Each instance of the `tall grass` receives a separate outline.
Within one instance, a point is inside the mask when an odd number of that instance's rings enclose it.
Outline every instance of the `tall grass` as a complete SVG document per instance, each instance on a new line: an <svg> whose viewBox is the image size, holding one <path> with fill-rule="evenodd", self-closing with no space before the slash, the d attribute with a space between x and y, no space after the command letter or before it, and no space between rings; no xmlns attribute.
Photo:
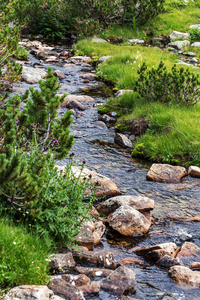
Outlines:
<svg viewBox="0 0 200 300"><path fill-rule="evenodd" d="M51 249L50 247L51 243L50 241L40 239L36 233L28 233L26 229L22 225L16 226L7 219L9 218L1 218L0 221L0 288L6 288L11 287L19 285L28 284L42 285L48 282L48 266L49 262L48 260Z"/></svg>

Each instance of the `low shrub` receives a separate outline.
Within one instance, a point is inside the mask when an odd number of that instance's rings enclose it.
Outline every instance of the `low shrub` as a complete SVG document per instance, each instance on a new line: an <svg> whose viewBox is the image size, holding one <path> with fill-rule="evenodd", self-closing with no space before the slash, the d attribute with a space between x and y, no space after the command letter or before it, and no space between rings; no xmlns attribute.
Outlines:
<svg viewBox="0 0 200 300"><path fill-rule="evenodd" d="M138 71L139 77L135 84L134 90L139 93L141 97L148 99L148 101L158 101L163 103L167 103L172 102L185 105L187 106L194 105L200 100L200 84L199 75L190 72L188 68L185 71L183 67L177 69L176 63L171 69L171 72L168 72L166 67L161 60L157 68L148 69L146 63L144 62L141 67Z"/></svg>

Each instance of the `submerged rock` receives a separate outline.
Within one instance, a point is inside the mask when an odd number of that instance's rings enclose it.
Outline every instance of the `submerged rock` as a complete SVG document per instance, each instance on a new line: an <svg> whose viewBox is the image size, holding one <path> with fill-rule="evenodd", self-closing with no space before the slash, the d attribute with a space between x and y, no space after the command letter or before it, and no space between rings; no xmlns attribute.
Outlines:
<svg viewBox="0 0 200 300"><path fill-rule="evenodd" d="M178 166L174 166L167 164L155 164L157 163L153 164L147 174L147 180L162 182L179 182L183 177L187 175L187 172L185 168L183 167Z"/></svg>
<svg viewBox="0 0 200 300"><path fill-rule="evenodd" d="M151 223L143 214L138 211L127 205L123 205L125 206L120 206L116 211L108 216L108 218L109 226L120 233L121 234L127 236L141 236L148 232L149 229L151 225Z"/></svg>
<svg viewBox="0 0 200 300"><path fill-rule="evenodd" d="M199 288L200 286L200 272L196 271L193 271L187 267L181 266L174 266L169 269L169 276L176 282L181 285L187 285L191 286L195 288Z"/></svg>
<svg viewBox="0 0 200 300"><path fill-rule="evenodd" d="M126 291L133 291L133 293L136 289L135 287L136 283L135 278L135 273L130 269L124 266L120 266L112 273L105 279L102 282L101 286L101 290L103 290L113 295L117 295L121 297Z"/></svg>

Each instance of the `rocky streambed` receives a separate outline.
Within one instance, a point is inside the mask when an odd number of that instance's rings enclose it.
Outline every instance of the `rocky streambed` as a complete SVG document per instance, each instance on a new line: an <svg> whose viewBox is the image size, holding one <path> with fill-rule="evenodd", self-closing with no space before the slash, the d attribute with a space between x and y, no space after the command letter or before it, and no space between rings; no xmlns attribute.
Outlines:
<svg viewBox="0 0 200 300"><path fill-rule="evenodd" d="M188 300L200 299L200 242L199 238L200 220L200 179L186 176L176 182L161 182L147 181L146 177L151 165L147 162L130 158L130 147L124 148L118 145L113 125L106 126L108 122L116 117L114 111L104 119L100 118L96 108L107 100L112 94L112 90L102 82L96 81L90 57L71 57L70 47L60 45L54 46L48 46L36 41L32 42L23 39L22 44L30 49L29 62L23 62L23 81L14 86L14 93L21 93L31 86L37 88L39 79L45 76L48 66L51 66L61 85L60 93L69 93L58 112L60 116L68 109L73 110L74 121L71 127L71 132L75 137L75 143L72 150L75 154L75 159L79 162L86 161L85 174L92 174L94 182L99 181L100 185L97 190L97 197L107 197L102 201L98 201L92 211L93 221L87 222L77 240L82 245L81 251L60 249L60 253L51 258L52 279L48 287L18 287L10 291L5 299L103 299L166 299ZM68 159L57 162L61 172ZM78 172L79 168L73 171Z"/></svg>

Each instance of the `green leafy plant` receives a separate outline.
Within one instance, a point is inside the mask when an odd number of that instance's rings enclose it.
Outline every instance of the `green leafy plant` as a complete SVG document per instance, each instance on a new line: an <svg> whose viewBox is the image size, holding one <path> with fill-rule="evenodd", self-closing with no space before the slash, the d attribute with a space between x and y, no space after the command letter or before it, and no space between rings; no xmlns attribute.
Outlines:
<svg viewBox="0 0 200 300"><path fill-rule="evenodd" d="M134 90L139 93L142 98L145 98L149 101L158 101L163 103L167 103L172 102L185 105L187 106L194 105L200 100L200 84L199 75L190 72L188 68L186 71L183 67L177 69L176 63L172 68L170 73L167 69L161 60L157 68L148 69L148 68L145 62L138 71L139 77L135 84Z"/></svg>

